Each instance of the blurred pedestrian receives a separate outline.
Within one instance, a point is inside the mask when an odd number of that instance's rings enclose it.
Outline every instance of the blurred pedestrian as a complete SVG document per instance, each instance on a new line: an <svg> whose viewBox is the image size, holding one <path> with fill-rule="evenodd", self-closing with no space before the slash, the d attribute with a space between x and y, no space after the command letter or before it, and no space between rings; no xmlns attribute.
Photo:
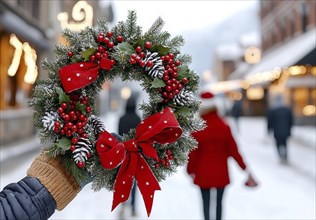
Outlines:
<svg viewBox="0 0 316 220"><path fill-rule="evenodd" d="M230 182L228 170L228 158L232 156L241 168L248 173L248 179L245 185L253 187L257 185L249 171L240 153L239 153L237 145L234 139L229 126L224 122L217 112L217 109L213 98L213 94L209 92L205 92L201 94L202 104L200 110L201 117L205 120L207 127L203 130L192 134L195 139L197 140L198 144L197 148L190 152L187 171L193 179L194 183L200 188L202 197L204 218L206 220L210 219L210 214L215 214L217 220L222 219L222 201L225 188ZM210 213L210 209L214 210L210 207L216 207L216 213ZM210 201L212 196L216 196L216 203ZM213 195L214 191L210 189L215 189L215 195Z"/></svg>
<svg viewBox="0 0 316 220"><path fill-rule="evenodd" d="M291 129L293 125L293 116L292 111L290 107L286 106L283 98L280 94L278 97L277 95L272 106L268 111L267 114L267 126L268 132L273 132L274 137L278 155L281 161L281 163L286 164L288 161L288 156L287 141L288 139L291 135Z"/></svg>
<svg viewBox="0 0 316 220"><path fill-rule="evenodd" d="M242 114L242 101L240 100L234 100L233 105L231 111L231 115L233 118L235 122L236 129L237 133L240 129L239 123L239 119Z"/></svg>
<svg viewBox="0 0 316 220"><path fill-rule="evenodd" d="M136 112L137 100L137 94L132 94L128 99L126 103L124 115L120 117L119 122L118 129L119 135L123 136L125 134L129 134L127 133L131 130L129 129L135 129L140 122L141 120L139 116L138 116ZM130 200L131 210L131 214L133 217L137 216L136 207L136 184L134 179L134 183L131 192ZM125 217L125 208L126 204L124 202L120 211L120 219L124 219Z"/></svg>

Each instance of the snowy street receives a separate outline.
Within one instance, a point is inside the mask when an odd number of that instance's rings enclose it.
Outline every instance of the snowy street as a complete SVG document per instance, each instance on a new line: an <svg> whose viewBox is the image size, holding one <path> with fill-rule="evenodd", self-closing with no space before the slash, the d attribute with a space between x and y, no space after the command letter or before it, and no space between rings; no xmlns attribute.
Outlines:
<svg viewBox="0 0 316 220"><path fill-rule="evenodd" d="M258 188L248 188L243 185L247 176L232 159L230 163L231 184L225 189L224 198L223 219L316 219L315 200L315 180L316 174L315 167L315 127L293 127L293 135L289 141L289 165L284 165L279 162L272 137L267 135L264 118L251 118L245 117L240 120L240 132L236 131L233 121L228 119L239 146L240 151L252 174L259 183ZM153 207L150 219L202 219L202 206L199 189L193 184L190 178L186 173L185 167L180 167L178 172L160 184L162 190L156 193ZM55 213L50 219L118 219L119 207L111 213L112 193L105 190L98 192L93 192L88 184L79 194L63 211ZM37 150L1 163L1 189L9 183L17 181L24 177L27 169L39 150ZM144 204L138 191L137 204L138 217L132 217L126 212L126 219L147 219ZM103 119L109 131L116 131L117 118L111 114Z"/></svg>

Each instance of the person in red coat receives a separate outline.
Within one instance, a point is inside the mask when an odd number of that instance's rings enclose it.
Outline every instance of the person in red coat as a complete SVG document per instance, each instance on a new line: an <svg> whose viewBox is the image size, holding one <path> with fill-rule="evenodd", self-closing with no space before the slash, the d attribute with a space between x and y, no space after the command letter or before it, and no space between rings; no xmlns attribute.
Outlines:
<svg viewBox="0 0 316 220"><path fill-rule="evenodd" d="M197 141L199 146L190 152L187 168L187 171L193 179L194 183L200 188L202 195L204 216L205 220L210 219L210 205L216 205L216 219L220 220L222 216L222 199L225 188L230 182L228 168L228 158L231 157L236 161L242 170L246 171L247 167L240 153L239 153L237 145L234 139L230 128L218 114L212 93L208 92L205 92L200 95L202 103L200 110L201 117L205 120L207 127L203 130L192 134ZM211 188L216 188L216 204L210 204Z"/></svg>

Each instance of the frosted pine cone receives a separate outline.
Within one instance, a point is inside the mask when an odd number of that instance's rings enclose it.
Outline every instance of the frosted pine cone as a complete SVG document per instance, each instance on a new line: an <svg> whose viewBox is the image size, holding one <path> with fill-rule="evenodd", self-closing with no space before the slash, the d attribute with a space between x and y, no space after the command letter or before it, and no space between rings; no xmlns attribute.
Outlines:
<svg viewBox="0 0 316 220"><path fill-rule="evenodd" d="M178 105L183 106L188 105L194 101L194 96L192 92L190 91L188 91L184 89L182 90L181 90L179 94L174 97L174 102Z"/></svg>
<svg viewBox="0 0 316 220"><path fill-rule="evenodd" d="M72 153L73 153L73 158L77 165L79 162L84 163L91 156L92 152L92 145L88 138L80 138L77 143L76 142L75 148Z"/></svg>
<svg viewBox="0 0 316 220"><path fill-rule="evenodd" d="M59 117L57 112L50 111L52 112L45 112L45 116L42 118L42 122L44 127L44 130L53 130L54 128L54 124L57 120L58 122Z"/></svg>
<svg viewBox="0 0 316 220"><path fill-rule="evenodd" d="M157 52L151 53L152 52L147 52L147 53L143 60L146 64L148 61L152 61L153 63L154 64L150 67L146 66L144 70L149 73L147 74L154 78L158 78L161 79L163 78L164 68L163 63L159 56Z"/></svg>
<svg viewBox="0 0 316 220"><path fill-rule="evenodd" d="M93 115L90 118L91 124L94 130L95 135L97 135L102 132L105 131L105 128L101 120L97 116Z"/></svg>

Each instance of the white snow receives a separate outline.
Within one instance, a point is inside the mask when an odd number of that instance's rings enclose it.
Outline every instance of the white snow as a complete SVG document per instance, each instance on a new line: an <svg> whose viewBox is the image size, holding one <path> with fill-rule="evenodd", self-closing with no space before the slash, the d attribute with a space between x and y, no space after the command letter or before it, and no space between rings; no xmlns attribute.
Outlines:
<svg viewBox="0 0 316 220"><path fill-rule="evenodd" d="M228 119L234 132L245 160L254 176L259 183L257 188L247 188L243 185L247 176L237 165L234 161L230 161L231 184L225 190L223 204L224 202L223 219L316 219L315 200L315 144L315 127L295 127L289 143L289 165L280 164L277 156L272 137L267 135L264 118L241 118L241 129L239 134L236 130L233 121ZM177 173L160 183L161 191L156 192L154 203L150 219L203 219L202 213L200 193L197 187L193 185L185 170L185 167L180 167ZM56 212L50 219L118 219L119 207L111 213L112 193L105 190L98 192L93 192L88 184L79 194L64 210ZM1 189L10 182L14 182L24 177L26 170L30 165L37 152L24 154L16 159L1 163ZM148 219L142 199L138 191L137 203L138 216L133 218L127 215L127 219ZM103 119L109 131L116 131L117 115L109 115ZM303 133L305 137L300 138ZM307 139L309 144L306 144Z"/></svg>

